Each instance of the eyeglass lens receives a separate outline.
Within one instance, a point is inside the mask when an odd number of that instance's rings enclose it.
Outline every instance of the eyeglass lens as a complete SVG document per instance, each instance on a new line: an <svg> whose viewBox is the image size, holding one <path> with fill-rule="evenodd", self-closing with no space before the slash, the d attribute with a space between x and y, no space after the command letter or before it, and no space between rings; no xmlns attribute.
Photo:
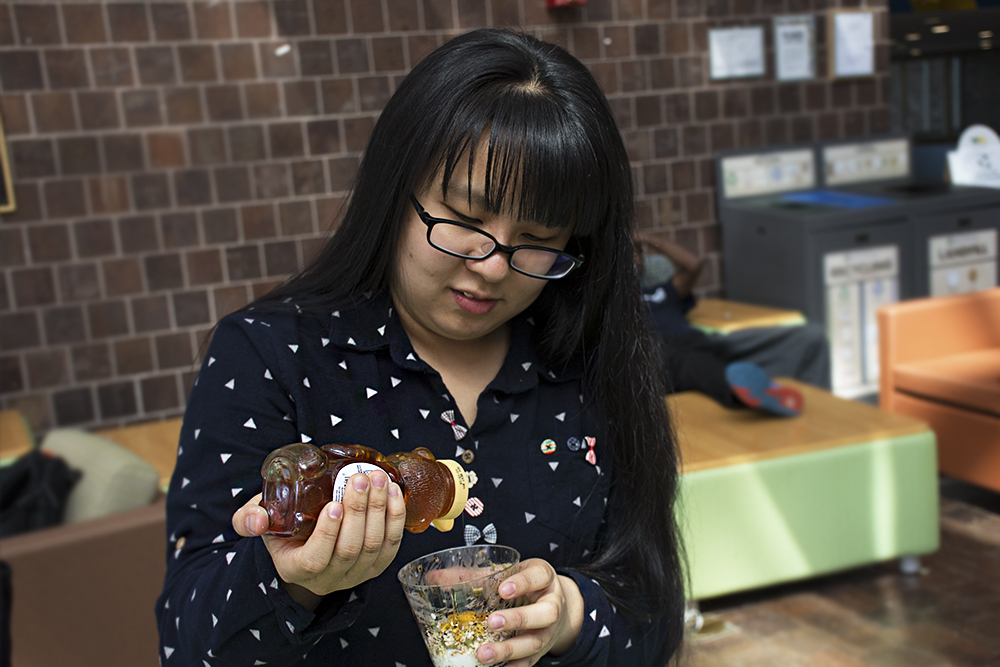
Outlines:
<svg viewBox="0 0 1000 667"><path fill-rule="evenodd" d="M429 239L433 245L452 253L473 259L483 257L492 252L496 244L492 239L481 232L445 222L437 222L431 229ZM510 262L513 267L527 274L543 277L559 277L570 271L574 265L574 260L556 251L542 250L530 248L521 248L511 253Z"/></svg>

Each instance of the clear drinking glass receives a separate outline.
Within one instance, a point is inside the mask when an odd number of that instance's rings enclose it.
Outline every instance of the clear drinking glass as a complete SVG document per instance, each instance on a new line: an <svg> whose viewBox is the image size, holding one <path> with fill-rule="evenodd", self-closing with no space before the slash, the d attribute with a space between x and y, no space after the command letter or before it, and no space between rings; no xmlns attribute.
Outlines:
<svg viewBox="0 0 1000 667"><path fill-rule="evenodd" d="M486 621L491 612L515 606L516 600L502 600L498 590L501 583L518 569L520 555L514 548L498 545L472 545L435 552L412 561L399 571L398 576L429 651L434 667L481 667L475 654L478 647L487 642L498 642L512 635L488 629Z"/></svg>

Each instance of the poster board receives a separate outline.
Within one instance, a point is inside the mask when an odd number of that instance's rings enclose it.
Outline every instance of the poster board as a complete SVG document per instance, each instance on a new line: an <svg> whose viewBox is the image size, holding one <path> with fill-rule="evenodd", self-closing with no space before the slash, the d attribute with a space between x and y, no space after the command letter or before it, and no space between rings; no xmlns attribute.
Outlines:
<svg viewBox="0 0 1000 667"><path fill-rule="evenodd" d="M6 139L3 124L2 118L0 118L0 214L13 212L16 208L11 172L6 143Z"/></svg>
<svg viewBox="0 0 1000 667"><path fill-rule="evenodd" d="M828 75L830 79L865 77L875 75L875 15L873 11L859 10L833 9L829 11L827 23L828 63Z"/></svg>

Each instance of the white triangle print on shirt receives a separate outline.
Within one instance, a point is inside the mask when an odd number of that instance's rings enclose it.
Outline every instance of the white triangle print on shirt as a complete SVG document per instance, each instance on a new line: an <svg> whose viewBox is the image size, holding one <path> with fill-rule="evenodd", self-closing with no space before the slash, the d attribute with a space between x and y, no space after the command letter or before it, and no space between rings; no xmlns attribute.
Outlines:
<svg viewBox="0 0 1000 667"><path fill-rule="evenodd" d="M245 427L253 429L257 429L253 419L249 418L243 425Z"/></svg>
<svg viewBox="0 0 1000 667"><path fill-rule="evenodd" d="M207 365L210 366L214 364L216 360L214 357L210 357Z"/></svg>
<svg viewBox="0 0 1000 667"><path fill-rule="evenodd" d="M526 512L524 513L525 517L526 523L530 523L535 517L536 515Z"/></svg>
<svg viewBox="0 0 1000 667"><path fill-rule="evenodd" d="M200 430L202 430L200 428L194 430L194 438L197 440L200 434Z"/></svg>
<svg viewBox="0 0 1000 667"><path fill-rule="evenodd" d="M242 488L232 488L231 491L234 498L242 491Z"/></svg>
<svg viewBox="0 0 1000 667"><path fill-rule="evenodd" d="M230 453L223 453L219 455L221 459L223 464L224 464L231 458L232 454Z"/></svg>
<svg viewBox="0 0 1000 667"><path fill-rule="evenodd" d="M398 440L399 438L399 433L398 429L393 429L389 432Z"/></svg>
<svg viewBox="0 0 1000 667"><path fill-rule="evenodd" d="M511 423L515 422L519 417L519 414L511 413L510 417Z"/></svg>
<svg viewBox="0 0 1000 667"><path fill-rule="evenodd" d="M345 361L341 361L338 365L340 367L345 370L347 370L348 367L347 366L346 359Z"/></svg>
<svg viewBox="0 0 1000 667"><path fill-rule="evenodd" d="M531 362L527 362L522 364L522 368L526 371L528 371L532 365Z"/></svg>
<svg viewBox="0 0 1000 667"><path fill-rule="evenodd" d="M254 636L254 638L260 641L260 634L259 630L253 629L249 629L250 633Z"/></svg>
<svg viewBox="0 0 1000 667"><path fill-rule="evenodd" d="M398 386L401 382L399 379L394 377L390 376L392 387L394 387Z"/></svg>
<svg viewBox="0 0 1000 667"><path fill-rule="evenodd" d="M232 390L235 388L235 379L231 379L230 381L225 384L226 387Z"/></svg>
<svg viewBox="0 0 1000 667"><path fill-rule="evenodd" d="M170 657L174 651L174 648L170 647L164 646L164 653L166 658L170 658Z"/></svg>
<svg viewBox="0 0 1000 667"><path fill-rule="evenodd" d="M420 409L419 411L423 419L425 419L429 416L430 412L429 410Z"/></svg>
<svg viewBox="0 0 1000 667"><path fill-rule="evenodd" d="M290 344L288 346L291 350L293 353L297 353L298 348L299 346L298 345Z"/></svg>
<svg viewBox="0 0 1000 667"><path fill-rule="evenodd" d="M549 465L553 471L555 471L559 464L559 462L555 461L553 462L549 462Z"/></svg>
<svg viewBox="0 0 1000 667"><path fill-rule="evenodd" d="M340 423L342 419L335 415L330 414L331 422L331 426L335 426Z"/></svg>
<svg viewBox="0 0 1000 667"><path fill-rule="evenodd" d="M593 621L596 621L597 615L597 611L595 608L589 615Z"/></svg>
<svg viewBox="0 0 1000 667"><path fill-rule="evenodd" d="M371 628L368 628L369 633L370 633L375 637L377 637L380 630L380 627L375 627Z"/></svg>
<svg viewBox="0 0 1000 667"><path fill-rule="evenodd" d="M307 376L306 378L303 379L303 383L305 387L310 388L311 388L311 385L309 380Z"/></svg>
<svg viewBox="0 0 1000 667"><path fill-rule="evenodd" d="M599 638L602 638L610 636L610 632L607 627L608 626L603 626L601 631L599 634Z"/></svg>
<svg viewBox="0 0 1000 667"><path fill-rule="evenodd" d="M302 444L303 443L308 443L312 441L311 437L303 433L304 434L300 434Z"/></svg>
<svg viewBox="0 0 1000 667"><path fill-rule="evenodd" d="M265 379L273 379L273 378L269 370L270 369L266 369L264 375Z"/></svg>
<svg viewBox="0 0 1000 667"><path fill-rule="evenodd" d="M503 479L501 478L491 478L496 488L502 483Z"/></svg>
<svg viewBox="0 0 1000 667"><path fill-rule="evenodd" d="M371 388L366 388L366 390L367 398L370 399L371 398L378 393L377 391Z"/></svg>
<svg viewBox="0 0 1000 667"><path fill-rule="evenodd" d="M583 506L582 505L581 497L578 496L573 502L573 504L579 507Z"/></svg>
<svg viewBox="0 0 1000 667"><path fill-rule="evenodd" d="M558 421L563 422L565 421L566 412L558 413L555 417Z"/></svg>
<svg viewBox="0 0 1000 667"><path fill-rule="evenodd" d="M325 338L321 338L321 342L323 347L325 347L329 344L330 340L331 339Z"/></svg>
<svg viewBox="0 0 1000 667"><path fill-rule="evenodd" d="M345 639L341 638L340 637L340 641L342 649L347 647L349 644Z"/></svg>

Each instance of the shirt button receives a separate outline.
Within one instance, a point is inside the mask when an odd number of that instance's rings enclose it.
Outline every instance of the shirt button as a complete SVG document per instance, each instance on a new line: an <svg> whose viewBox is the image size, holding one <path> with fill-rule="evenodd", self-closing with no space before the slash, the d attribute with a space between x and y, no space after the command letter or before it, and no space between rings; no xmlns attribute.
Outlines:
<svg viewBox="0 0 1000 667"><path fill-rule="evenodd" d="M471 450L467 449L461 454L462 461L466 464L471 464L475 458L475 453Z"/></svg>

